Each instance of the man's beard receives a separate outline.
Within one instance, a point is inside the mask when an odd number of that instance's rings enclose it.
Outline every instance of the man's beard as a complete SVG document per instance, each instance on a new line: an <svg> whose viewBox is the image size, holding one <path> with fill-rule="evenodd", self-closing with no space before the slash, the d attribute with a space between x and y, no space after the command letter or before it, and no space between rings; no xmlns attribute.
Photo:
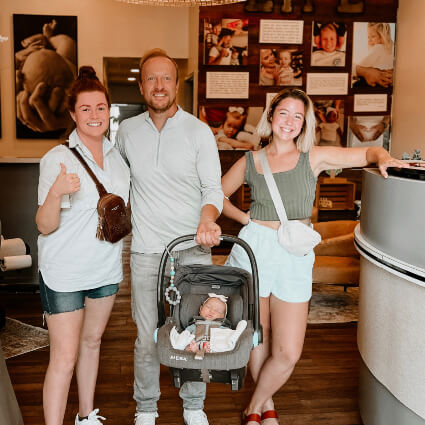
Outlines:
<svg viewBox="0 0 425 425"><path fill-rule="evenodd" d="M168 103L164 106L160 107L155 106L153 103L147 102L147 106L153 111L158 114L163 113L169 110L175 103L176 97L172 98L170 98Z"/></svg>

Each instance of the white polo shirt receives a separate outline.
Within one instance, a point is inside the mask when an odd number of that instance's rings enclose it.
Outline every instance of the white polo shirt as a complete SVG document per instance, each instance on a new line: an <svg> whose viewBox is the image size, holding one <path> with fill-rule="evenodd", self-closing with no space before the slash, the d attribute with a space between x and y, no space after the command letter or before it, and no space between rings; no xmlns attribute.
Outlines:
<svg viewBox="0 0 425 425"><path fill-rule="evenodd" d="M61 292L71 292L95 288L120 282L123 278L121 257L122 251L122 241L114 244L96 238L98 220L97 205L99 195L94 182L75 155L66 146L60 145L50 150L41 160L38 193L38 205L43 204L51 187L60 171L60 162L64 163L68 173L77 173L82 186L78 192L63 196L61 205L60 224L57 230L45 236L39 235L38 241L39 267L44 281L49 288ZM107 138L103 139L104 166L103 171L95 162L91 153L82 142L74 129L69 138L69 147L76 147L107 191L119 195L128 203L130 179L129 169L119 152Z"/></svg>

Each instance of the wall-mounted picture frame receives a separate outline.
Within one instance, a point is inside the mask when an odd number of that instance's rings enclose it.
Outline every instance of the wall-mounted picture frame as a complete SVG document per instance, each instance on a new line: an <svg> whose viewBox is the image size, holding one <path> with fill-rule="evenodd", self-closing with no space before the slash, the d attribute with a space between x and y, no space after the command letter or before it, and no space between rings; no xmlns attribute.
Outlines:
<svg viewBox="0 0 425 425"><path fill-rule="evenodd" d="M60 137L69 125L71 119L65 105L66 99L65 92L75 78L77 69L77 16L71 16L13 14L13 21L15 66L16 79L15 84L16 112L16 137L32 139L52 139Z"/></svg>
<svg viewBox="0 0 425 425"><path fill-rule="evenodd" d="M314 110L316 118L316 135L315 144L322 146L345 146L344 131L344 101L341 99L327 99L325 100L314 100Z"/></svg>
<svg viewBox="0 0 425 425"><path fill-rule="evenodd" d="M259 85L264 86L302 86L303 65L304 61L303 56L303 51L301 50L290 48L285 48L273 49L267 48L265 49L260 49L260 57L259 61L260 65L259 76Z"/></svg>
<svg viewBox="0 0 425 425"><path fill-rule="evenodd" d="M219 19L204 19L204 65L223 65L244 66L248 64L248 19L230 18L223 18Z"/></svg>
<svg viewBox="0 0 425 425"><path fill-rule="evenodd" d="M375 115L371 116L350 116L348 120L348 127L347 146L352 147L364 147L377 146L384 147L388 152L390 149L390 115Z"/></svg>
<svg viewBox="0 0 425 425"><path fill-rule="evenodd" d="M346 50L347 34L345 22L324 22L314 21L312 27L311 63L311 66L340 67L344 67L346 58Z"/></svg>
<svg viewBox="0 0 425 425"><path fill-rule="evenodd" d="M217 144L218 150L258 150L260 147L260 137L256 134L255 129L260 119L264 109L261 107L248 107L236 104L228 107L218 106L201 106L199 110L199 118L209 125L215 137Z"/></svg>
<svg viewBox="0 0 425 425"><path fill-rule="evenodd" d="M391 88L393 84L394 54L396 23L370 22L354 22L353 27L353 45L352 68L352 77L351 86L354 88L363 88L372 87Z"/></svg>

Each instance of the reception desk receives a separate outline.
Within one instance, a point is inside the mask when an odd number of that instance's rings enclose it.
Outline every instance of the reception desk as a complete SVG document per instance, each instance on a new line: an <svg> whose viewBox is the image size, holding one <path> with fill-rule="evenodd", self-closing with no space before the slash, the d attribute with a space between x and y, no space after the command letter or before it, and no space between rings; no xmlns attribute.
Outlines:
<svg viewBox="0 0 425 425"><path fill-rule="evenodd" d="M360 375L360 412L365 425L425 425L425 181L392 176L384 180L376 169L365 169L363 173L362 194L362 207L360 223L355 230L355 244L361 255L360 272L360 290L358 336L358 346L362 361Z"/></svg>

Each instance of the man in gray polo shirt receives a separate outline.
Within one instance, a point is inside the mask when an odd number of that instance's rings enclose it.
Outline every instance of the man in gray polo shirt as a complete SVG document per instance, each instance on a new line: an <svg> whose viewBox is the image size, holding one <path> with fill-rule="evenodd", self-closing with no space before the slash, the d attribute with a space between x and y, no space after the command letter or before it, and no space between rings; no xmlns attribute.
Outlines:
<svg viewBox="0 0 425 425"><path fill-rule="evenodd" d="M176 95L178 84L178 70L175 61L159 48L146 53L140 63L140 90L148 106L147 112L122 122L117 135L118 148L130 167L131 175L131 190L130 195L132 214L133 231L131 251L132 307L133 318L138 328L138 337L135 344L134 368L135 372L134 397L137 403L136 425L154 425L157 415L157 402L160 396L159 381L160 368L153 336L157 321L157 305L156 288L160 258L167 244L179 236L196 233L198 245L193 243L177 245L174 257L180 265L193 263L211 264L210 247L218 244L221 229L215 222L221 211L223 202L220 162L214 137L208 126L176 105ZM206 388L204 383L189 382L183 385L180 391L184 409L184 420L187 425L209 425L203 409Z"/></svg>

